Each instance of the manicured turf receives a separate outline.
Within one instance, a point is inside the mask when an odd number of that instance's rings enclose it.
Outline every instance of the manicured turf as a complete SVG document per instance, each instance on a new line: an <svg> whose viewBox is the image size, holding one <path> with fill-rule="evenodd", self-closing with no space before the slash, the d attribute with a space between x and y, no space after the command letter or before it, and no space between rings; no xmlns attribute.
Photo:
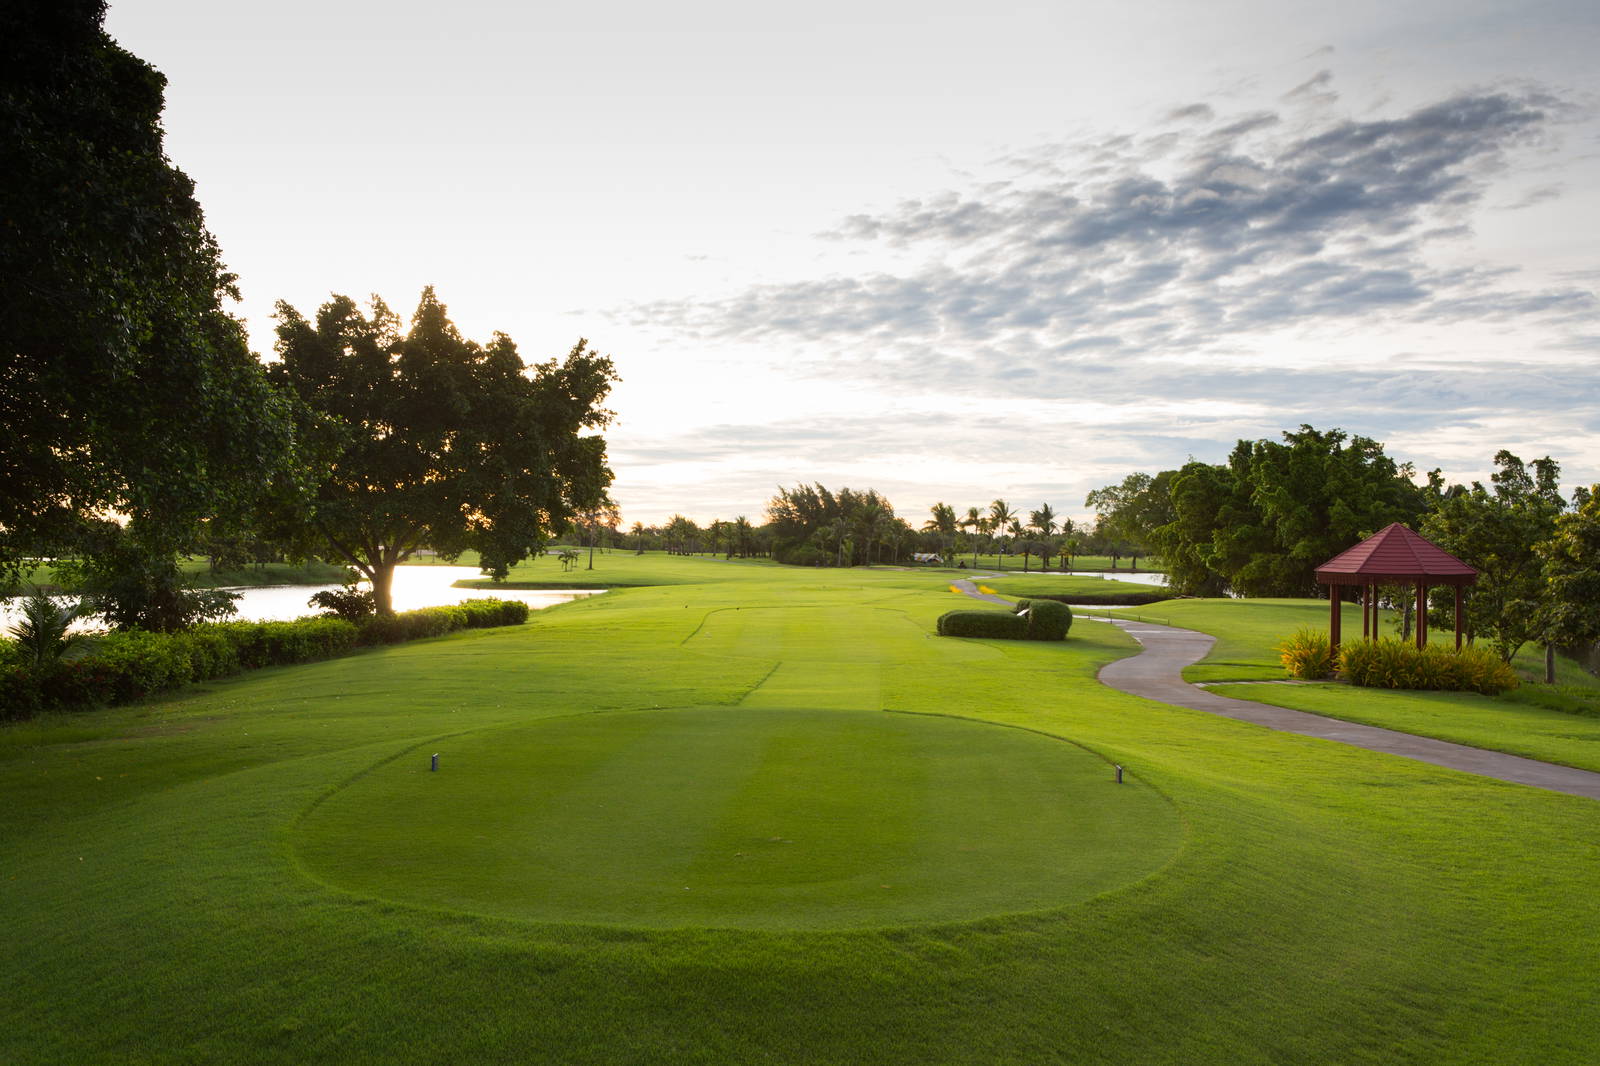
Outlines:
<svg viewBox="0 0 1600 1066"><path fill-rule="evenodd" d="M1072 745L1036 733L945 717L865 712L707 708L581 715L483 731L441 742L443 772L431 772L430 754L419 749L378 765L326 800L296 830L295 845L308 870L333 884L375 896L511 917L658 927L839 928L968 918L1061 906L1149 874L1172 857L1181 827L1173 808L1146 786L1116 786L1108 763Z"/></svg>
<svg viewBox="0 0 1600 1066"><path fill-rule="evenodd" d="M958 602L941 579L913 573L809 572L699 560L706 583L624 590L553 609L514 630L469 633L211 684L164 701L1 729L0 1062L1029 1063L1591 1063L1600 1032L1593 990L1600 950L1593 900L1600 885L1600 805L1141 701L1094 684L1095 670L1134 645L1109 625L1081 622L1062 645L932 638L932 620ZM364 775L476 739L488 759L493 739L628 717L797 715L850 723L944 714L1027 729L1125 766L1131 783L1164 797L1182 826L1176 853L1164 818L1117 842L1151 872L1075 902L981 918L841 930L593 925L487 913L483 903L390 898L371 888L330 886L328 865L306 866L322 809L359 801ZM952 723L974 752L987 750L992 726ZM756 606L770 618L757 635L724 628ZM620 578L667 563L609 557ZM751 809L782 809L770 794Z"/></svg>

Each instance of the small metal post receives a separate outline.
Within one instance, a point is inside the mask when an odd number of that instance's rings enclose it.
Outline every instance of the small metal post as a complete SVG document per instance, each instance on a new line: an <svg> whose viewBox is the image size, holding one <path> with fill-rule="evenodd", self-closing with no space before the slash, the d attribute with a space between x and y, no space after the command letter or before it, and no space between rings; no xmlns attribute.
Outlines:
<svg viewBox="0 0 1600 1066"><path fill-rule="evenodd" d="M1123 783L1123 774L1124 770L1121 765L1115 765L1116 779L1116 783L1120 784Z"/></svg>
<svg viewBox="0 0 1600 1066"><path fill-rule="evenodd" d="M436 772L439 767L439 753L434 753L431 758L431 763L430 770Z"/></svg>

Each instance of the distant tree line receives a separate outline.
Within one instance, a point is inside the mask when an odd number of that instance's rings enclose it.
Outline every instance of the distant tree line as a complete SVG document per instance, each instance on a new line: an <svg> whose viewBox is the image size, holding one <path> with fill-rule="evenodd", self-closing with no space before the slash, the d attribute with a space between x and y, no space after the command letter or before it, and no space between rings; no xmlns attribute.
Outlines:
<svg viewBox="0 0 1600 1066"><path fill-rule="evenodd" d="M1396 463L1376 440L1303 426L1274 440L1239 440L1224 463L1190 462L1175 470L1132 474L1087 496L1101 527L1162 557L1170 588L1177 594L1305 597L1327 594L1314 578L1315 567L1393 522L1404 523L1481 572L1467 597L1466 624L1470 635L1487 637L1507 660L1529 640L1567 646L1600 639L1600 524L1592 489L1579 488L1565 500L1559 490L1559 464L1548 457L1526 462L1504 449L1496 454L1490 483L1448 484L1437 469L1419 479L1411 463ZM1440 625L1449 621L1448 591L1441 589L1429 619ZM1409 630L1409 599L1398 591L1392 599Z"/></svg>

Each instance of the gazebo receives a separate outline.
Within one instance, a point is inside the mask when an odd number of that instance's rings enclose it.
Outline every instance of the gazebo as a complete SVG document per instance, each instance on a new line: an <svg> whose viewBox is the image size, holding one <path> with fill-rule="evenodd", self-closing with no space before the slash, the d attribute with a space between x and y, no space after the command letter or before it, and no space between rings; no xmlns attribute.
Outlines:
<svg viewBox="0 0 1600 1066"><path fill-rule="evenodd" d="M1394 523L1318 567L1315 572L1316 581L1330 586L1330 645L1336 654L1340 642L1342 586L1362 587L1363 639L1376 639L1378 627L1377 587L1384 584L1414 584L1417 598L1416 644L1421 649L1427 642L1427 590L1433 586L1453 586L1455 590L1454 622L1457 651L1462 643L1462 588L1477 581L1477 571L1398 522Z"/></svg>

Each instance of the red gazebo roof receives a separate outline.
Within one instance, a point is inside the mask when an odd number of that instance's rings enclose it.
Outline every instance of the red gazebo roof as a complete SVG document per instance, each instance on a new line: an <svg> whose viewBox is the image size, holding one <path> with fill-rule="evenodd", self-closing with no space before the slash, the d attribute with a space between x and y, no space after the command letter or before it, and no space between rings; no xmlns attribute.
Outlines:
<svg viewBox="0 0 1600 1066"><path fill-rule="evenodd" d="M1318 567L1315 572L1317 581L1324 584L1353 585L1375 584L1384 579L1424 581L1431 585L1462 585L1476 583L1477 571L1398 522L1394 523Z"/></svg>

